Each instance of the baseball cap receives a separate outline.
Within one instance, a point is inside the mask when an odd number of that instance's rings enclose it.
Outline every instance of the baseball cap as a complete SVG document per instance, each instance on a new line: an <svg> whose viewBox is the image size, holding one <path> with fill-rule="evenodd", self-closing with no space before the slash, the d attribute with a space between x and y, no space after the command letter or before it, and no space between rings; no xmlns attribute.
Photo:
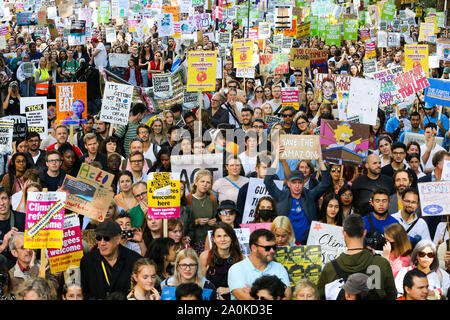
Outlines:
<svg viewBox="0 0 450 320"><path fill-rule="evenodd" d="M443 71L444 74L449 74L450 72L450 67L445 67Z"/></svg>
<svg viewBox="0 0 450 320"><path fill-rule="evenodd" d="M217 210L219 212L223 210L232 210L236 212L237 213L239 212L234 201L230 200L225 200L221 202Z"/></svg>
<svg viewBox="0 0 450 320"><path fill-rule="evenodd" d="M356 295L357 294L366 294L370 291L367 285L368 276L366 274L360 273L356 273L351 275L350 275L347 280L343 287L342 287L347 293Z"/></svg>
<svg viewBox="0 0 450 320"><path fill-rule="evenodd" d="M107 220L99 224L95 230L95 232L97 236L108 237L113 237L121 233L122 230L120 226L117 222L111 220Z"/></svg>
<svg viewBox="0 0 450 320"><path fill-rule="evenodd" d="M426 109L430 109L436 106L434 105L436 104L431 104L427 102L427 104L426 102L424 108Z"/></svg>
<svg viewBox="0 0 450 320"><path fill-rule="evenodd" d="M289 174L288 181L290 181L299 180L304 181L304 176L302 172L298 170L294 170Z"/></svg>
<svg viewBox="0 0 450 320"><path fill-rule="evenodd" d="M91 43L94 42L99 42L99 41L96 37L92 37L91 39Z"/></svg>

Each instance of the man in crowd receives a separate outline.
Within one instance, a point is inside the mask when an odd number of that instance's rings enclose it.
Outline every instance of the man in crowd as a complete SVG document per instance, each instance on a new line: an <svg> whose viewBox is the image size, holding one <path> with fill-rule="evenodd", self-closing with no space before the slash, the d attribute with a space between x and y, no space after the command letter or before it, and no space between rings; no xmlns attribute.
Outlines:
<svg viewBox="0 0 450 320"><path fill-rule="evenodd" d="M364 166L367 170L367 174L357 177L352 185L352 190L354 198L353 204L357 212L364 215L371 211L369 201L373 195L373 191L378 188L385 188L391 195L395 190L394 184L392 178L382 174L381 171L381 161L379 156L375 154L371 154L366 158Z"/></svg>
<svg viewBox="0 0 450 320"><path fill-rule="evenodd" d="M84 155L87 152L84 141L84 138L86 134L93 132L94 118L90 113L87 117L87 122L83 124L81 124L82 130L78 131L74 136L73 141L73 145L77 146Z"/></svg>
<svg viewBox="0 0 450 320"><path fill-rule="evenodd" d="M99 162L102 166L101 170L106 170L107 168L107 158L105 154L99 152L99 145L96 134L92 132L90 132L85 135L83 139L84 141L85 148L87 151L80 159L80 161L88 164L92 164L94 162Z"/></svg>
<svg viewBox="0 0 450 320"><path fill-rule="evenodd" d="M389 206L388 210L389 214L395 213L402 208L401 196L404 190L412 186L411 181L411 176L409 172L403 169L399 169L401 170L395 172L393 177L394 181L394 187L395 185L396 192L389 197Z"/></svg>
<svg viewBox="0 0 450 320"><path fill-rule="evenodd" d="M58 150L58 149L63 143L67 143L68 141L69 133L69 129L64 125L58 125L55 130L56 131L56 135L55 135L57 142L51 145L46 149L47 153L52 150ZM77 146L73 145L73 147L78 156L80 157L82 156L82 152L81 151Z"/></svg>
<svg viewBox="0 0 450 320"><path fill-rule="evenodd" d="M428 294L428 279L426 274L422 271L417 268L414 268L406 273L403 281L403 285L404 295L396 300L427 300Z"/></svg>
<svg viewBox="0 0 450 320"><path fill-rule="evenodd" d="M365 228L368 234L372 234L377 230L380 234L384 234L384 228L388 225L399 222L388 213L389 201L389 196L388 192L384 189L380 189L374 190L370 203L373 208L373 212L369 212L364 216ZM380 249L374 248L372 248L378 250Z"/></svg>
<svg viewBox="0 0 450 320"><path fill-rule="evenodd" d="M427 123L433 123L437 125L436 129L438 129L437 137L438 136L443 138L449 129L449 120L447 116L442 112L443 113L438 112L437 106L434 104L429 103L425 103L424 109L426 114L426 115L423 116L423 126L425 127Z"/></svg>
<svg viewBox="0 0 450 320"><path fill-rule="evenodd" d="M46 155L46 165L48 169L40 172L40 178L41 186L48 189L48 191L55 191L62 186L66 174L61 168L62 162L60 153L56 150L49 150Z"/></svg>
<svg viewBox="0 0 450 320"><path fill-rule="evenodd" d="M34 168L38 170L39 171L44 169L46 165L45 162L46 151L38 149L41 143L41 141L40 134L36 132L29 132L27 136L28 147L28 151L27 152L30 157L31 158L34 165Z"/></svg>
<svg viewBox="0 0 450 320"><path fill-rule="evenodd" d="M142 153L138 151L135 151L130 154L129 160L131 168L131 172L133 176L133 183L140 182L142 182L141 181L146 183L148 178L147 173L143 172L144 164L145 159Z"/></svg>
<svg viewBox="0 0 450 320"><path fill-rule="evenodd" d="M404 161L406 157L406 145L400 142L396 142L391 146L392 162L389 164L382 167L381 173L387 176L391 177L399 170L403 169L408 171L412 178L411 182L413 187L417 187L417 175L412 169L408 168Z"/></svg>
<svg viewBox="0 0 450 320"><path fill-rule="evenodd" d="M343 226L343 233L347 249L346 252L340 254L335 261L338 267L348 276L355 273L364 273L368 275L370 279L370 285L369 289L375 289L380 299L392 300L396 298L397 294L393 275L389 261L379 255L374 255L368 250L364 249L364 239L366 235L365 224L363 218L357 214L351 214L344 219ZM332 262L328 262L323 268L317 285L321 299L326 299L326 285L340 278L338 271Z"/></svg>
<svg viewBox="0 0 450 320"><path fill-rule="evenodd" d="M221 93L217 92L212 96L211 101L211 106L207 111L210 117L211 124L215 129L220 124L224 123L228 123L229 119L229 111L222 107L222 104L226 103L225 102L225 98Z"/></svg>
<svg viewBox="0 0 450 320"><path fill-rule="evenodd" d="M109 137L109 132L111 124L107 122L101 121L100 121L98 116L96 117L95 118L95 124L96 126L95 133L97 137L97 139L100 145L101 145L104 140L108 137ZM88 116L88 120L89 122L89 118Z"/></svg>
<svg viewBox="0 0 450 320"><path fill-rule="evenodd" d="M286 286L285 293L285 299L289 300L291 296L291 291L289 278L286 269L279 263L274 261L274 256L276 248L275 237L271 231L264 229L257 229L251 233L249 243L251 251L249 257L239 262L232 265L228 272L228 286L231 292L233 300L254 300L250 295L250 289L254 281L260 277L266 275L274 275L280 278Z"/></svg>
<svg viewBox="0 0 450 320"><path fill-rule="evenodd" d="M403 143L405 138L406 133L411 132L411 133L422 134L424 133L423 129L420 127L421 123L421 121L420 114L417 112L412 112L409 117L410 118L411 128L407 130L400 134L398 141Z"/></svg>
<svg viewBox="0 0 450 320"><path fill-rule="evenodd" d="M112 292L120 292L125 296L129 293L130 287L130 280L134 264L141 256L136 252L124 247L120 243L122 235L121 234L122 229L117 222L108 220L99 224L95 230L96 239L98 244L97 248L85 254L81 260L80 266L81 272L81 284L85 299L100 299L105 300Z"/></svg>
<svg viewBox="0 0 450 320"><path fill-rule="evenodd" d="M437 128L436 123L430 122L424 125L424 134L426 142L420 146L421 154L421 163L423 166L423 170L425 174L432 172L434 167L432 161L434 154L440 151L445 151L445 149L436 142Z"/></svg>
<svg viewBox="0 0 450 320"><path fill-rule="evenodd" d="M133 195L138 202L138 205L130 209L129 212L132 218L132 227L136 228L140 228L145 216L148 212L148 203L147 184L141 181L133 184L132 191Z"/></svg>
<svg viewBox="0 0 450 320"><path fill-rule="evenodd" d="M130 153L129 146L131 141L137 137L137 128L146 115L147 109L145 105L141 103L137 103L132 107L127 125L123 126L120 126L117 130L115 134L123 141L123 145L125 150L126 156L128 157Z"/></svg>

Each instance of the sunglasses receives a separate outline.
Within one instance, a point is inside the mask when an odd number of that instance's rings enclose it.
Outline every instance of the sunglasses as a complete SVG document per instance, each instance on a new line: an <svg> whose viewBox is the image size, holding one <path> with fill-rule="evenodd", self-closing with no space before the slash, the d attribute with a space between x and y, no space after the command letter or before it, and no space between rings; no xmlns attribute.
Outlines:
<svg viewBox="0 0 450 320"><path fill-rule="evenodd" d="M339 172L342 170L339 168L333 168L329 171L334 172Z"/></svg>
<svg viewBox="0 0 450 320"><path fill-rule="evenodd" d="M419 252L418 255L420 258L424 258L426 256L429 258L434 258L434 253L432 252L424 253L426 252Z"/></svg>
<svg viewBox="0 0 450 320"><path fill-rule="evenodd" d="M260 90L258 90L254 92L258 93L262 93L264 92Z"/></svg>
<svg viewBox="0 0 450 320"><path fill-rule="evenodd" d="M219 213L224 216L231 215L235 214L234 213L234 211L230 210L221 210Z"/></svg>
<svg viewBox="0 0 450 320"><path fill-rule="evenodd" d="M291 114L284 114L281 116L286 117L293 117L293 115Z"/></svg>
<svg viewBox="0 0 450 320"><path fill-rule="evenodd" d="M269 252L272 248L275 252L277 248L277 245L276 244L272 245L264 246L257 244L254 245L264 248L266 252Z"/></svg>
<svg viewBox="0 0 450 320"><path fill-rule="evenodd" d="M98 241L101 241L102 239L107 242L111 241L110 240L110 237L106 236L96 236L96 238L94 238Z"/></svg>

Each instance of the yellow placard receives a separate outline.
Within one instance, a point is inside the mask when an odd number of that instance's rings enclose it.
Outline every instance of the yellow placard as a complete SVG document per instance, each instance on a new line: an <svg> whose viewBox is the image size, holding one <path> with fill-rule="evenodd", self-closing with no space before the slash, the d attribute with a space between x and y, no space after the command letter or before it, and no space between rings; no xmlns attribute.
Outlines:
<svg viewBox="0 0 450 320"><path fill-rule="evenodd" d="M147 188L148 200L148 212L149 218L155 219L174 218L180 217L180 173L156 172L148 174Z"/></svg>
<svg viewBox="0 0 450 320"><path fill-rule="evenodd" d="M233 42L233 60L234 68L244 68L253 67L253 39L235 39Z"/></svg>
<svg viewBox="0 0 450 320"><path fill-rule="evenodd" d="M188 59L188 68L187 91L191 92L196 91L215 91L216 83L216 75L217 53L214 51L190 51Z"/></svg>
<svg viewBox="0 0 450 320"><path fill-rule="evenodd" d="M307 23L303 23L297 26L297 32L296 36L297 40L304 37L308 37L310 34L310 32L311 22L305 22Z"/></svg>
<svg viewBox="0 0 450 320"><path fill-rule="evenodd" d="M438 33L439 31L439 27L438 29L436 15L431 15L433 16L429 16L425 18L425 23L429 23L434 24L434 33Z"/></svg>
<svg viewBox="0 0 450 320"><path fill-rule="evenodd" d="M435 29L435 25L432 23L420 23L420 28L418 41L428 41L429 38L434 36Z"/></svg>
<svg viewBox="0 0 450 320"><path fill-rule="evenodd" d="M428 51L428 45L411 45L405 44L405 70L410 71L419 64L421 65L423 70L428 78L429 74Z"/></svg>

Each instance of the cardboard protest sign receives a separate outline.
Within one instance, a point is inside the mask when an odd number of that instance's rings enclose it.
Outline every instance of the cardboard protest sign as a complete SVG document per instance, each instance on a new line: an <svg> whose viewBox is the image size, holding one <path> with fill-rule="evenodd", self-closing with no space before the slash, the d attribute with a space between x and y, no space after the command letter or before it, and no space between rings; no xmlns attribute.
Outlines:
<svg viewBox="0 0 450 320"><path fill-rule="evenodd" d="M10 120L4 120L4 118L3 118L1 119L0 120L0 155L11 154L13 153L13 137L14 125L14 121Z"/></svg>
<svg viewBox="0 0 450 320"><path fill-rule="evenodd" d="M360 123L372 125L374 126L376 122L379 102L380 98L381 84L377 80L373 80L355 77L351 77L347 110L347 119L359 115Z"/></svg>
<svg viewBox="0 0 450 320"><path fill-rule="evenodd" d="M372 59L365 59L363 60L363 64L364 74L366 78L373 78L373 73L377 72L378 69L377 62L376 58Z"/></svg>
<svg viewBox="0 0 450 320"><path fill-rule="evenodd" d="M27 119L27 132L38 132L42 140L47 137L48 128L47 101L47 97L22 97L20 100L20 104L21 114L25 114Z"/></svg>
<svg viewBox="0 0 450 320"><path fill-rule="evenodd" d="M83 256L83 249L79 217L75 214L69 214L64 217L64 226L63 233L62 248L58 249L48 249L48 254L51 273L63 272L67 270L69 266L75 266L79 267L81 259Z"/></svg>
<svg viewBox="0 0 450 320"><path fill-rule="evenodd" d="M213 176L213 182L218 179L223 177L223 154L213 153L215 154L189 155L171 155L171 167L173 172L180 172L180 179L186 182L186 189L190 189L191 184L194 182L195 174L198 170L203 169L209 170ZM174 147L172 154L179 154L179 148L177 151Z"/></svg>
<svg viewBox="0 0 450 320"><path fill-rule="evenodd" d="M341 45L341 29L340 25L328 25L326 29L326 30L325 44L330 46L334 45L338 47L342 46Z"/></svg>
<svg viewBox="0 0 450 320"><path fill-rule="evenodd" d="M27 120L25 116L17 115L13 115L11 116L5 116L0 119L3 121L12 121L14 122L13 129L13 141L16 141L20 139L26 139L27 131Z"/></svg>
<svg viewBox="0 0 450 320"><path fill-rule="evenodd" d="M289 62L291 67L295 69L300 68L310 68L310 57L308 53L308 48L291 48L290 53L290 58L291 60Z"/></svg>
<svg viewBox="0 0 450 320"><path fill-rule="evenodd" d="M320 246L312 245L314 246L296 246L278 247L275 254L274 259L277 262L281 263L286 269L288 273L291 287L295 287L299 280L306 278L317 284L318 282L322 267L322 255Z"/></svg>
<svg viewBox="0 0 450 320"><path fill-rule="evenodd" d="M131 54L125 54L111 53L108 55L109 59L110 66L112 66L126 68L128 67L128 62L131 57Z"/></svg>
<svg viewBox="0 0 450 320"><path fill-rule="evenodd" d="M358 19L348 19L344 20L344 32L343 39L346 40L357 40L358 36Z"/></svg>
<svg viewBox="0 0 450 320"><path fill-rule="evenodd" d="M392 21L395 15L396 11L396 6L394 3L386 1L384 3L381 15L381 20L390 21Z"/></svg>
<svg viewBox="0 0 450 320"><path fill-rule="evenodd" d="M171 36L175 35L174 22L174 17L172 13L162 13L158 18L158 35L162 37Z"/></svg>
<svg viewBox="0 0 450 320"><path fill-rule="evenodd" d="M450 107L450 84L449 80L445 80L439 79L427 78L430 85L429 87L425 88L424 98L425 102Z"/></svg>
<svg viewBox="0 0 450 320"><path fill-rule="evenodd" d="M361 166L368 154L369 142L369 125L332 120L328 120L322 119L320 134L320 142L322 150L322 154L324 162L341 165L356 166Z"/></svg>
<svg viewBox="0 0 450 320"><path fill-rule="evenodd" d="M163 99L167 99L171 98L173 94L172 89L172 85L170 77L170 74L156 74L152 75L152 81L153 87L154 99L158 100Z"/></svg>
<svg viewBox="0 0 450 320"><path fill-rule="evenodd" d="M84 163L81 166L76 178L66 175L61 190L67 193L66 205L67 209L71 210L79 214L85 215L92 219L102 222L105 215L114 196L113 192L109 190L115 175Z"/></svg>
<svg viewBox="0 0 450 320"><path fill-rule="evenodd" d="M148 175L147 185L148 203L148 217L152 219L159 219L180 218L180 174L172 172L171 173L165 172L150 172Z"/></svg>
<svg viewBox="0 0 450 320"><path fill-rule="evenodd" d="M27 196L26 213L25 227L24 248L34 249L51 248L62 248L65 207L66 195L64 192L29 192Z"/></svg>
<svg viewBox="0 0 450 320"><path fill-rule="evenodd" d="M428 49L428 45L411 45L405 44L405 71L409 71L419 64L421 65L427 77L429 76L429 70L428 55L429 57Z"/></svg>
<svg viewBox="0 0 450 320"><path fill-rule="evenodd" d="M253 67L253 39L235 39L233 42L233 67L236 68Z"/></svg>
<svg viewBox="0 0 450 320"><path fill-rule="evenodd" d="M236 77L239 78L254 78L255 76L255 69L254 67L250 67L248 68L237 68L236 71Z"/></svg>
<svg viewBox="0 0 450 320"><path fill-rule="evenodd" d="M401 66L397 66L392 68L381 70L372 74L372 77L377 80L381 83L380 92L380 98L379 107L383 110L388 106L392 105L394 100L393 94L391 89L395 87L393 80L396 76L402 72Z"/></svg>
<svg viewBox="0 0 450 320"><path fill-rule="evenodd" d="M434 34L435 28L435 24L433 23L420 23L420 28L418 41L432 42L431 40L436 37L435 36Z"/></svg>
<svg viewBox="0 0 450 320"><path fill-rule="evenodd" d="M280 53L276 54L259 54L260 60L260 74L264 76L276 74L284 74L289 72L289 67L288 54Z"/></svg>
<svg viewBox="0 0 450 320"><path fill-rule="evenodd" d="M412 141L416 142L420 145L422 145L426 143L426 140L424 135L419 133L407 132L405 132L404 140L403 144L407 145ZM442 146L444 138L436 136L435 139L436 144Z"/></svg>
<svg viewBox="0 0 450 320"><path fill-rule="evenodd" d="M291 106L297 110L299 109L300 97L299 91L298 87L285 87L281 88L281 95L282 107L284 108L288 106Z"/></svg>
<svg viewBox="0 0 450 320"><path fill-rule="evenodd" d="M309 232L307 242L307 246L314 245L320 245L322 254L322 266L331 261L335 259L346 249L346 245L344 237L342 232L344 228L340 226L336 226L316 221L312 221Z"/></svg>
<svg viewBox="0 0 450 320"><path fill-rule="evenodd" d="M216 84L216 71L217 55L215 51L189 51L188 66L187 91L214 91Z"/></svg>
<svg viewBox="0 0 450 320"><path fill-rule="evenodd" d="M450 197L448 196L450 193L450 181L438 181L440 182L418 183L418 189L419 193L422 216L450 215Z"/></svg>
<svg viewBox="0 0 450 320"><path fill-rule="evenodd" d="M313 50L308 52L308 53L310 57L310 66L311 72L312 74L323 73L328 73L328 51L326 50Z"/></svg>
<svg viewBox="0 0 450 320"><path fill-rule="evenodd" d="M79 125L87 122L87 82L78 82L76 83L56 83L56 88L57 124L72 125Z"/></svg>
<svg viewBox="0 0 450 320"><path fill-rule="evenodd" d="M249 181L247 195L245 201L245 205L243 214L242 223L246 224L247 223L251 223L254 221L254 217L256 206L260 198L264 197L269 195L264 183L264 180L260 178L250 178ZM274 180L277 187L282 191L283 185L283 181L279 180Z"/></svg>
<svg viewBox="0 0 450 320"><path fill-rule="evenodd" d="M192 92L184 91L183 98L183 109L187 109L190 110L194 108L196 108L200 106L200 93L198 92Z"/></svg>
<svg viewBox="0 0 450 320"><path fill-rule="evenodd" d="M318 151L319 140L319 136L309 135L286 134L282 134L280 137L280 144L284 146L285 148L284 152L281 154L280 159L287 159L310 160L317 160L319 156Z"/></svg>
<svg viewBox="0 0 450 320"><path fill-rule="evenodd" d="M118 83L114 82L106 82L103 97L101 110L100 117L100 121L122 125L127 125L130 113L130 109L132 101L133 93L133 86Z"/></svg>

